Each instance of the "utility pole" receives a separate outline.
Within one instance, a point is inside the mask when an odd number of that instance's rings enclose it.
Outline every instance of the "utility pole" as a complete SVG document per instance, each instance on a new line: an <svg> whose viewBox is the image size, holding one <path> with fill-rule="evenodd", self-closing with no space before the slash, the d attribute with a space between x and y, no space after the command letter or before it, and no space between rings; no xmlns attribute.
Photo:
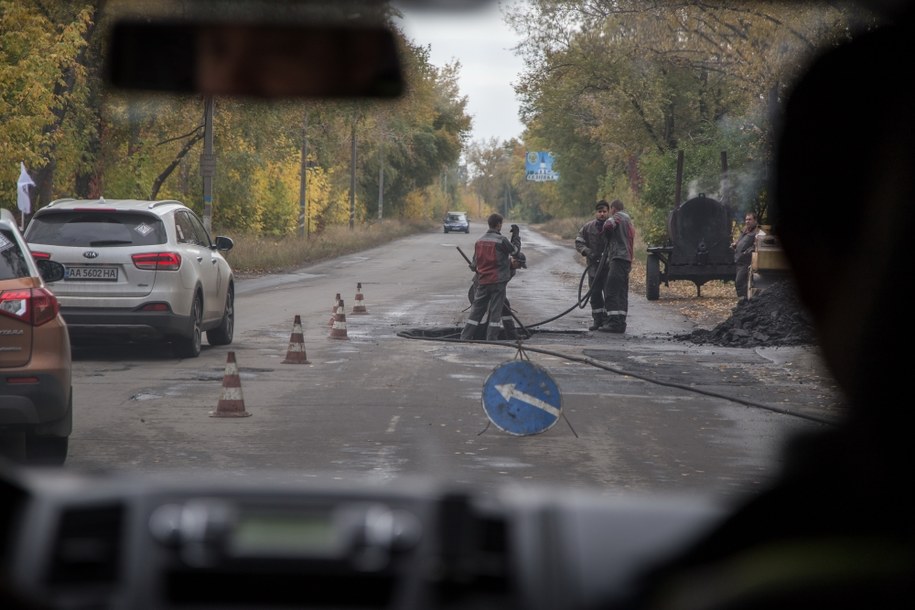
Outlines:
<svg viewBox="0 0 915 610"><path fill-rule="evenodd" d="M350 230L354 230L355 206L355 184L356 162L356 122L354 118L351 129L351 161L350 184L350 207L349 226Z"/></svg>
<svg viewBox="0 0 915 610"><path fill-rule="evenodd" d="M679 149L677 157L676 176L674 210L681 204L682 194L683 166L684 168L684 151Z"/></svg>
<svg viewBox="0 0 915 610"><path fill-rule="evenodd" d="M309 235L309 224L307 200L307 176L308 164L307 160L308 148L308 113L306 109L303 119L302 139L300 172L300 191L299 195L300 203L300 216L302 220L302 225L300 233L302 237L307 239Z"/></svg>
<svg viewBox="0 0 915 610"><path fill-rule="evenodd" d="M508 219L509 209L511 202L511 162L512 160L510 151L506 149L503 149L502 158L502 166L505 172L504 177L505 181L505 185L504 218Z"/></svg>
<svg viewBox="0 0 915 610"><path fill-rule="evenodd" d="M204 226L208 233L212 233L212 203L213 181L216 164L213 141L213 128L214 100L213 96L206 96L204 114L204 150L200 159L200 170L203 183L203 198L204 202L203 219Z"/></svg>
<svg viewBox="0 0 915 610"><path fill-rule="evenodd" d="M383 135L380 144L380 153L379 176L378 208L378 219L380 222L383 218L383 205L384 183L384 139Z"/></svg>

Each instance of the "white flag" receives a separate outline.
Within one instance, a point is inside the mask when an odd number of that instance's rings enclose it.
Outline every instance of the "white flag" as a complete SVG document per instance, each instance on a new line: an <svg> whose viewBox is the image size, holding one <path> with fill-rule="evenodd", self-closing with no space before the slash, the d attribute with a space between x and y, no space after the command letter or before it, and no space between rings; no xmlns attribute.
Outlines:
<svg viewBox="0 0 915 610"><path fill-rule="evenodd" d="M21 172L17 182L17 201L18 209L24 214L31 214L31 200L29 186L34 187L35 183L29 175L23 163L21 161Z"/></svg>

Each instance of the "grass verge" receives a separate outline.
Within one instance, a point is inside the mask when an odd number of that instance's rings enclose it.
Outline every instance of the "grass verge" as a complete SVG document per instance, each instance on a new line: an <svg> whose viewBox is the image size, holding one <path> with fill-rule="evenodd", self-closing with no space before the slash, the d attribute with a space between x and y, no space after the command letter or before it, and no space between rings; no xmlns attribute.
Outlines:
<svg viewBox="0 0 915 610"><path fill-rule="evenodd" d="M368 249L409 235L434 229L435 225L425 221L385 220L381 222L356 226L352 229L345 225L328 227L319 234L306 238L299 236L269 237L254 235L231 235L235 245L226 257L238 278L290 271L312 263Z"/></svg>

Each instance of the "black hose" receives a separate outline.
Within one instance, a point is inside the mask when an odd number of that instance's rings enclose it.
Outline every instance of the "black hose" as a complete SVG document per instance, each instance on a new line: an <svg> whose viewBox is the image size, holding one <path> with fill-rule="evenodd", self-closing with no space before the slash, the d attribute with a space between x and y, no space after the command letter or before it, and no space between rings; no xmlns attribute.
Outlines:
<svg viewBox="0 0 915 610"><path fill-rule="evenodd" d="M591 267L587 265L580 279L578 290L578 300L573 306L557 315L532 325L528 325L528 328L535 328L556 320L568 314L577 308L583 309L589 304L591 295L595 287L591 285L586 293L582 296L582 290L585 278L588 274L588 269ZM595 277L599 277L607 263L608 249L605 245L603 250L595 273Z"/></svg>
<svg viewBox="0 0 915 610"><path fill-rule="evenodd" d="M647 376L631 373L586 356L575 356L555 351L532 347L526 343L522 349L516 342L449 339L444 337L434 338L412 335L405 333L397 333L401 338L423 339L437 341L483 344L520 349L552 356L575 362L587 364L604 370L664 387L669 387L741 404L745 406L791 416L826 425L834 425L835 422L814 416L790 411L786 409L763 404L740 398L677 383L661 381Z"/></svg>
<svg viewBox="0 0 915 610"><path fill-rule="evenodd" d="M532 335L529 330L541 326L558 319L568 314L577 308L584 309L589 303L594 287L589 285L588 291L582 296L582 290L585 278L591 265L587 265L580 278L578 290L578 300L573 306L557 315L542 321L535 324L525 326L515 314L512 310L511 315L528 338ZM595 277L599 277L607 263L608 249L607 244L605 244L595 273ZM457 249L464 258L470 265L470 261L459 247ZM473 303L463 310L464 311L469 310Z"/></svg>
<svg viewBox="0 0 915 610"><path fill-rule="evenodd" d="M525 343L523 350L555 356L571 361L584 363L605 370L665 387L670 387L742 404L751 407L800 418L818 423L830 425L834 423L828 420L808 415L797 413L744 399L704 390L691 386L663 381L621 370L589 357L580 357L532 347ZM560 318L577 308L583 309L589 302L594 286L590 286L584 297L581 292L588 269L587 266L580 279L578 293L579 297L575 305L558 315L533 325L525 326L515 314L511 312L512 317L523 331L527 338L533 336L528 328L535 328ZM399 337L415 339L419 338L427 340L505 346L518 350L521 343L503 341L463 340L459 338L460 332L438 337L417 336L404 333L397 333ZM605 246L594 277L598 277L606 264L608 250Z"/></svg>

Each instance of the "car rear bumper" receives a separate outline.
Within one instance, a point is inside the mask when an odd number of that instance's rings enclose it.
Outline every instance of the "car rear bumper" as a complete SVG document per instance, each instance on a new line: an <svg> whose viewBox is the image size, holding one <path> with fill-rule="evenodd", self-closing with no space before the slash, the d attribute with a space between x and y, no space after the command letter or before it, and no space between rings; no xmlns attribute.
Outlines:
<svg viewBox="0 0 915 610"><path fill-rule="evenodd" d="M143 311L107 308L62 308L61 313L66 323L72 338L92 337L102 335L121 335L133 338L163 338L187 333L190 323L190 317L164 311Z"/></svg>
<svg viewBox="0 0 915 610"><path fill-rule="evenodd" d="M26 372L16 373L5 371L0 376L0 426L17 425L41 426L58 422L67 416L70 408L70 387L61 384L59 374ZM15 379L33 379L33 381L10 382ZM69 434L70 430L58 431L63 435Z"/></svg>

